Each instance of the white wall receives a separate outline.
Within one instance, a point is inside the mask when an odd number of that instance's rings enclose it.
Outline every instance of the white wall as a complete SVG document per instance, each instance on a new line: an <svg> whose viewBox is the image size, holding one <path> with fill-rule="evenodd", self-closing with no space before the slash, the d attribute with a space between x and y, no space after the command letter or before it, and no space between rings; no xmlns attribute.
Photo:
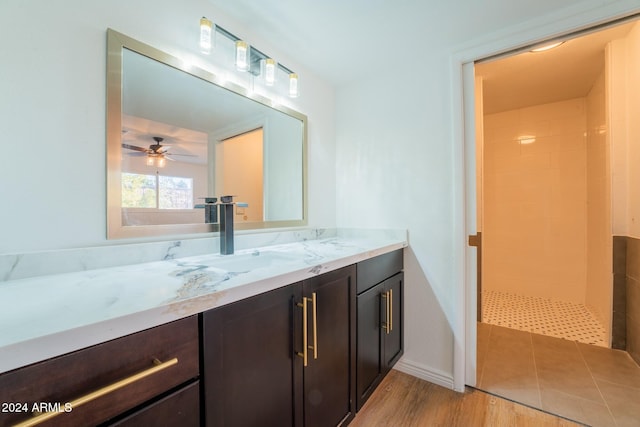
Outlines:
<svg viewBox="0 0 640 427"><path fill-rule="evenodd" d="M587 254L586 258L587 276L585 303L596 311L609 337L612 329L613 249L611 210L611 183L610 150L609 139L607 135L606 92L605 81L605 74L603 69L587 97L587 208Z"/></svg>
<svg viewBox="0 0 640 427"><path fill-rule="evenodd" d="M640 122L636 119L640 113L640 84L637 77L640 72L640 24L636 24L626 38L613 41L607 48L607 91L609 132L611 148L611 162L614 173L612 177L612 201L613 235L640 238L640 171L634 166L640 164Z"/></svg>
<svg viewBox="0 0 640 427"><path fill-rule="evenodd" d="M453 367L453 331L451 314L457 310L452 290L454 241L451 234L453 228L452 153L448 129L450 94L444 81L448 80L448 59L446 53L436 50L420 58L425 62L418 67L424 72L419 81L404 82L386 78L386 73L381 69L381 78L364 79L339 91L337 99L337 147L338 191L337 222L342 227L395 227L409 229L410 249L405 252L405 360L446 377L451 375Z"/></svg>
<svg viewBox="0 0 640 427"><path fill-rule="evenodd" d="M572 30L621 14L623 10L639 7L631 2L581 2L563 10L561 5L549 5L535 17L522 8L505 1L491 2L491 8L502 12L483 24L482 30L455 22L448 23L454 34L445 32L408 38L416 43L394 43L394 49L384 52L384 60L368 68L371 73L337 91L337 221L339 226L406 227L409 231L410 246L405 262L406 286L405 302L406 306L405 353L400 365L401 369L443 384L449 384L461 390L464 383L465 343L465 323L471 311L464 306L464 292L472 292L474 286L465 284L465 214L462 82L461 64ZM466 332L474 333L472 325Z"/></svg>
<svg viewBox="0 0 640 427"><path fill-rule="evenodd" d="M627 37L626 63L627 67L627 103L628 133L627 158L627 202L627 224L628 236L640 239L640 167L640 123L638 119L640 115L640 82L638 78L640 74L640 27L638 23L632 30Z"/></svg>
<svg viewBox="0 0 640 427"><path fill-rule="evenodd" d="M309 224L313 226L335 226L334 93L332 87L264 41L252 39L251 30L217 11L207 0L170 1L160 0L90 2L79 0L48 1L44 0L5 0L0 3L0 36L3 41L3 62L0 72L0 127L2 131L0 163L0 253L5 253L123 243L106 240L105 127L106 31L108 27L175 55L197 55L198 25L201 16L206 15L234 33L245 37L263 51L272 54L301 75L302 96L289 105L309 117L309 187Z"/></svg>

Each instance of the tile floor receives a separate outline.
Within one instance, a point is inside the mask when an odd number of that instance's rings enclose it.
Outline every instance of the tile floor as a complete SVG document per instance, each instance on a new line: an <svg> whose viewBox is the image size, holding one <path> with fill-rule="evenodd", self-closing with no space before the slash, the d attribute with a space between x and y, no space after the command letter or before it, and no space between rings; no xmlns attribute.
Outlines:
<svg viewBox="0 0 640 427"><path fill-rule="evenodd" d="M623 427L640 425L640 368L625 352L483 323L478 323L478 341L477 388L537 408L595 427L604 426Z"/></svg>
<svg viewBox="0 0 640 427"><path fill-rule="evenodd" d="M482 291L482 322L529 332L607 347L604 328L593 311L584 305L530 296L518 295L494 291Z"/></svg>

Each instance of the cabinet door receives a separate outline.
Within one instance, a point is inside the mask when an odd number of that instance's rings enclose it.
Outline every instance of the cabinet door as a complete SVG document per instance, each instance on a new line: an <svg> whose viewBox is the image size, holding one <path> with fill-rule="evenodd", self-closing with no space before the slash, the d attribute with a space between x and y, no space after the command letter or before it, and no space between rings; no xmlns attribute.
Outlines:
<svg viewBox="0 0 640 427"><path fill-rule="evenodd" d="M383 331L384 353L384 373L388 372L400 357L403 353L403 276L402 271L383 282L385 295L383 299L383 304L382 309L385 310L385 323L388 322ZM388 299L388 309L385 303Z"/></svg>
<svg viewBox="0 0 640 427"><path fill-rule="evenodd" d="M379 284L357 296L357 409L359 410L381 380L383 371L382 340L381 297L383 293L383 284Z"/></svg>
<svg viewBox="0 0 640 427"><path fill-rule="evenodd" d="M265 426L282 427L302 425L302 377L293 374L295 370L302 371L302 360L294 355L293 330L294 303L301 300L301 285L297 284L282 288L203 313L203 365L205 426Z"/></svg>
<svg viewBox="0 0 640 427"><path fill-rule="evenodd" d="M355 265L318 276L303 282L303 293L308 303L308 345L313 348L316 343L317 359L312 348L308 348L308 364L304 369L304 427L334 427L342 423L347 424L355 415L355 351L351 351L355 346ZM315 295L315 313L312 301ZM312 321L315 314L316 322Z"/></svg>

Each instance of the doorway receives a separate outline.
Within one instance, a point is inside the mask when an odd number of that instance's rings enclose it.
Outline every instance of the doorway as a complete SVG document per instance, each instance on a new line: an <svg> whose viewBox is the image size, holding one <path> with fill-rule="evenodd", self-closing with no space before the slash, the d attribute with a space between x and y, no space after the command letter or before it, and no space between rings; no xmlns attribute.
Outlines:
<svg viewBox="0 0 640 427"><path fill-rule="evenodd" d="M264 161L264 131L262 127L226 138L218 142L215 147L215 194L224 195L233 195L242 206L235 205L235 221L239 223L246 222L256 222L263 221L264 189L264 173L263 169Z"/></svg>
<svg viewBox="0 0 640 427"><path fill-rule="evenodd" d="M626 101L615 98L620 89L613 77L629 58L629 50L640 38L640 24L632 22L573 39L547 52L527 52L494 61L476 64L476 96L485 100L476 111L477 135L478 230L482 235L481 290L478 294L482 322L478 324L476 385L481 389L591 425L625 424L623 406L640 417L640 405L632 399L623 402L622 395L640 396L640 368L625 351L609 349L617 334L614 312L613 265L613 236L623 215L616 204L621 182L614 182L616 148L620 142L615 140L616 110ZM579 315L585 320L575 322Z"/></svg>

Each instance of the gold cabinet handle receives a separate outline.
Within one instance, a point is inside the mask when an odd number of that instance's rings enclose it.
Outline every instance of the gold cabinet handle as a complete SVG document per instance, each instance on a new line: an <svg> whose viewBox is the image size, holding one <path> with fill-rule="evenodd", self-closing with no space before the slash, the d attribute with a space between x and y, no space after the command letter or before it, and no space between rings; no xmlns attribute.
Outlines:
<svg viewBox="0 0 640 427"><path fill-rule="evenodd" d="M95 391L69 402L70 407L74 409L82 405L108 394L142 379L153 374L163 370L178 363L178 359L174 358L165 362L161 362L154 358L154 366L138 373L101 388ZM36 413L33 418L27 420L15 425L14 427L25 427L37 425L47 420L55 417L64 412L53 411L40 414Z"/></svg>
<svg viewBox="0 0 640 427"><path fill-rule="evenodd" d="M313 315L313 347L314 359L318 359L318 343L317 336L318 338L317 329L317 304L316 293L314 292L311 299L312 303Z"/></svg>
<svg viewBox="0 0 640 427"><path fill-rule="evenodd" d="M389 325L389 333L393 331L393 291L391 288L389 291L389 317L388 321Z"/></svg>
<svg viewBox="0 0 640 427"><path fill-rule="evenodd" d="M299 356L303 358L303 365L305 368L308 364L308 339L307 326L308 328L307 321L307 304L308 298L304 297L303 296L302 303L297 303L297 307L302 307L303 311L303 351L295 353Z"/></svg>
<svg viewBox="0 0 640 427"><path fill-rule="evenodd" d="M386 335L390 333L390 300L389 293L388 291L386 292L381 294L381 297L384 298L385 302L385 321L382 327L385 331Z"/></svg>
<svg viewBox="0 0 640 427"><path fill-rule="evenodd" d="M316 294L314 291L311 298L303 297L302 303L297 303L297 307L302 307L303 311L303 351L295 353L299 356L303 358L303 365L304 367L308 366L308 350L313 349L313 359L318 359L317 328L317 303ZM313 333L313 345L309 345L308 340L308 302L311 301L312 305Z"/></svg>

